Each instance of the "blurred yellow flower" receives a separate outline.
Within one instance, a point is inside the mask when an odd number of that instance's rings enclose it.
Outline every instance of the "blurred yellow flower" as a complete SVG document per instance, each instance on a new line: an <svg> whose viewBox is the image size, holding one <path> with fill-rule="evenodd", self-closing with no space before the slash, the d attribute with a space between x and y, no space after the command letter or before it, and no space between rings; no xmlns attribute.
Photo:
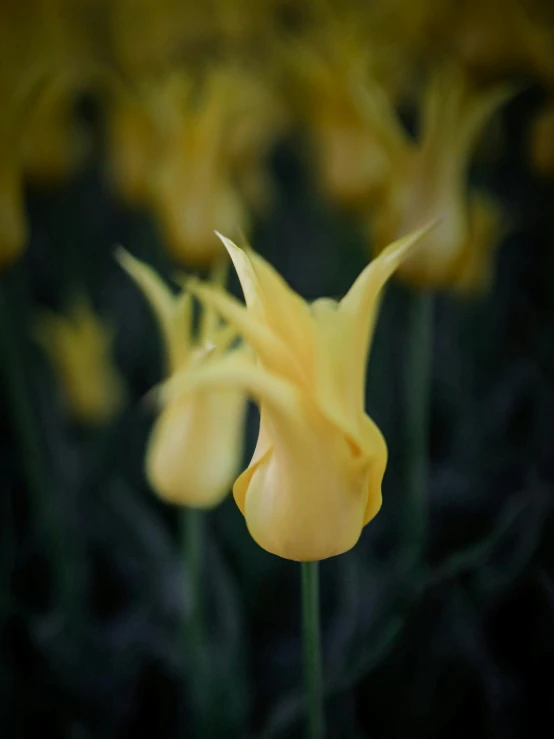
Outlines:
<svg viewBox="0 0 554 739"><path fill-rule="evenodd" d="M198 89L194 80L182 73L173 74L161 88L155 92L150 104L155 107L155 117L160 122L161 144L158 161L151 174L150 187L150 201L160 221L170 253L179 263L201 266L209 265L224 252L213 231L214 227L225 230L235 235L248 230L249 220L245 205L231 176L227 146L229 126L229 109L231 100L226 72L216 68L207 72Z"/></svg>
<svg viewBox="0 0 554 739"><path fill-rule="evenodd" d="M126 91L118 90L113 92L107 106L106 120L108 145L109 149L107 166L110 183L121 198L131 205L147 206L150 196L150 186L153 169L156 164L159 145L159 132L147 106L139 99Z"/></svg>
<svg viewBox="0 0 554 739"><path fill-rule="evenodd" d="M126 76L132 76L155 73L171 66L182 48L184 35L187 29L187 13L189 4L180 0L118 0L106 4L103 21L108 23L108 31L113 42L112 50L118 67ZM92 7L99 4L93 1Z"/></svg>
<svg viewBox="0 0 554 739"><path fill-rule="evenodd" d="M0 272L17 259L24 248L28 237L26 217L23 195L23 183L19 164L13 151L5 150L5 145L10 143L9 140L0 142Z"/></svg>
<svg viewBox="0 0 554 739"><path fill-rule="evenodd" d="M531 163L535 171L540 175L544 177L550 177L554 175L554 101L551 101L539 111L532 124L530 134L530 153Z"/></svg>
<svg viewBox="0 0 554 739"><path fill-rule="evenodd" d="M495 245L498 241L499 209L491 200L468 195L467 175L470 163L479 137L488 121L511 92L506 86L484 91L471 87L466 77L457 68L439 71L432 79L423 101L418 141L414 143L400 127L396 127L396 141L389 137L388 144L393 165L389 178L368 218L374 237L374 249L378 252L390 241L436 218L439 225L422 239L398 269L398 276L415 286L426 289L445 288L473 290L483 286Z"/></svg>
<svg viewBox="0 0 554 739"><path fill-rule="evenodd" d="M356 544L364 525L376 515L381 505L381 483L387 460L387 448L380 431L364 411L366 362L383 285L421 235L421 231L390 246L365 269L341 302L323 298L309 305L289 287L267 262L254 252L244 252L227 239L223 239L235 265L246 299L246 307L219 288L195 283L190 288L203 304L219 312L248 341L260 361L256 366L237 356L226 357L197 373L188 373L179 386L190 393L215 388L241 388L256 398L260 406L260 434L251 464L234 485L233 494L253 537L266 551L297 561L319 560L345 552Z"/></svg>
<svg viewBox="0 0 554 739"><path fill-rule="evenodd" d="M22 144L22 165L26 175L31 179L39 183L49 184L58 182L71 174L83 160L88 143L85 132L76 119L75 106L77 91L75 81L59 78L50 82L40 91L25 123Z"/></svg>
<svg viewBox="0 0 554 739"><path fill-rule="evenodd" d="M139 80L130 90L114 89L108 108L108 132L110 144L110 176L115 187L128 202L150 206L159 221L168 250L179 263L194 266L208 266L225 252L214 233L214 227L235 235L247 231L250 223L249 209L264 213L272 200L272 185L267 169L269 151L290 122L287 110L270 82L262 75L235 65L228 67L211 66L200 75L178 68L162 77Z"/></svg>
<svg viewBox="0 0 554 739"><path fill-rule="evenodd" d="M16 3L0 4L0 246L0 270L5 268L19 257L25 246L28 237L23 190L22 160L21 153L22 135L39 90L44 81L49 64L48 28L42 13L43 7L37 8L37 14L30 23L29 10Z"/></svg>
<svg viewBox="0 0 554 739"><path fill-rule="evenodd" d="M381 111L389 104L384 91L375 84L370 75L370 55L368 47L354 37L337 38L333 35L319 43L318 37L309 45L300 45L294 49L293 62L294 73L300 83L299 92L299 104L314 140L316 161L321 188L327 196L343 207L355 209L371 200L389 175L391 164L386 142L390 120L385 121Z"/></svg>
<svg viewBox="0 0 554 739"><path fill-rule="evenodd" d="M273 185L269 171L269 156L277 140L285 134L292 122L290 113L281 97L278 93L269 74L259 74L236 67L228 70L227 81L229 88L229 120L226 144L231 172L238 189L248 206L255 212L262 215L266 214L273 200Z"/></svg>
<svg viewBox="0 0 554 739"><path fill-rule="evenodd" d="M239 388L213 389L201 389L193 393L184 392L180 389L181 377L192 371L203 372L227 352L232 356L245 356L244 350L229 350L237 335L235 330L223 325L210 309L203 310L197 335L193 335L191 295L187 291L175 296L152 269L123 250L119 254L120 262L141 289L153 308L159 323L167 356L167 379L159 393L162 404L161 412L155 424L149 441L146 460L146 473L153 490L161 497L169 502L199 508L210 508L220 503L229 492L242 459L243 443L243 428L246 405L246 394ZM214 269L214 281L223 282L222 269Z"/></svg>
<svg viewBox="0 0 554 739"><path fill-rule="evenodd" d="M96 316L88 301L82 297L74 302L66 315L60 315L44 309L38 316L35 327L35 337L49 358L56 372L68 411L76 422L86 425L100 425L107 422L118 413L124 401L126 392L123 380L112 358L113 329Z"/></svg>
<svg viewBox="0 0 554 739"><path fill-rule="evenodd" d="M548 2L541 8L541 3L527 3L520 0L466 0L462 2L451 0L441 6L435 31L436 40L447 54L453 55L472 74L486 81L500 80L513 73L524 72L551 83L554 79L554 46L551 27L548 23Z"/></svg>

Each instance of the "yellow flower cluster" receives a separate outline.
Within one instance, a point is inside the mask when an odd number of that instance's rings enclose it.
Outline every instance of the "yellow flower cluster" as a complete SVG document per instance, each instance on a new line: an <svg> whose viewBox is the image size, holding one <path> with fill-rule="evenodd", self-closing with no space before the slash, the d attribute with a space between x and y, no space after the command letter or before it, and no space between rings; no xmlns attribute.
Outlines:
<svg viewBox="0 0 554 739"><path fill-rule="evenodd" d="M173 0L28 0L4 3L0 13L0 148L0 266L12 262L27 241L22 188L24 175L39 183L62 179L87 155L87 140L75 117L75 103L84 91L98 95L105 114L109 179L115 192L130 203L149 208L159 221L166 246L177 261L194 266L208 266L222 251L212 231L215 227L232 236L248 232L255 218L266 213L273 197L267 157L278 139L290 132L304 130L312 144L312 160L320 189L339 206L349 209L366 228L373 250L432 216L444 222L402 269L399 276L422 288L480 289L489 282L491 256L502 232L500 210L491 197L468 187L468 170L494 115L520 79L538 79L552 98L554 85L554 16L547 2L536 0L418 0L378 0L374 2L326 0L208 0L203 3ZM530 160L544 176L554 171L550 131L553 127L550 106L540 113L530 133ZM403 123L416 122L415 142Z"/></svg>

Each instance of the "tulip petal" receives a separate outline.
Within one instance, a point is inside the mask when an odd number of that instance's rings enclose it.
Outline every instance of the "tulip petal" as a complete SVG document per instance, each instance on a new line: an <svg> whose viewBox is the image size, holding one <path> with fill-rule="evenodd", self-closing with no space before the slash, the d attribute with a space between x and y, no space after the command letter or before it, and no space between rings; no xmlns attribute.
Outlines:
<svg viewBox="0 0 554 739"><path fill-rule="evenodd" d="M198 282L191 279L188 284L188 289L202 304L206 308L214 308L229 324L233 326L246 342L250 344L264 365L293 382L297 382L302 377L296 360L285 343L271 331L260 317L246 309L240 302L222 290Z"/></svg>
<svg viewBox="0 0 554 739"><path fill-rule="evenodd" d="M469 237L463 254L463 258L457 266L455 288L463 292L482 292L489 288L493 280L493 258L494 252L506 232L506 218L498 204L490 197L482 193L472 193L468 207L469 225Z"/></svg>
<svg viewBox="0 0 554 739"><path fill-rule="evenodd" d="M175 297L161 278L149 265L133 256L127 251L120 247L117 251L115 256L120 264L136 283L150 303L162 328L171 324L173 316Z"/></svg>
<svg viewBox="0 0 554 739"><path fill-rule="evenodd" d="M259 255L252 251L248 253L238 247L228 239L218 234L231 255L240 280L248 307L255 312L262 312L267 325L291 350L306 381L311 382L313 375L313 368L311 360L313 353L313 339L314 327L308 304L292 289L270 264Z"/></svg>
<svg viewBox="0 0 554 739"><path fill-rule="evenodd" d="M211 389L206 392L186 393L167 404L154 425L148 445L146 460L146 469L149 482L158 495L169 502L205 509L217 505L230 491L241 462L243 441L241 431L246 405L246 396L235 389Z"/></svg>
<svg viewBox="0 0 554 739"><path fill-rule="evenodd" d="M249 531L254 539L266 550L279 556L296 561L318 560L337 555L353 547L359 538L366 518L375 514L381 503L381 479L383 459L363 456L352 450L347 438L314 407L300 404L297 409L296 436L292 437L287 427L273 417L273 408L261 405L261 421L267 425L271 446L260 446L260 456L236 482L234 488L235 499L243 498L242 506Z"/></svg>
<svg viewBox="0 0 554 739"><path fill-rule="evenodd" d="M169 374L175 371L178 366L185 362L190 350L191 340L191 324L192 306L190 297L186 292L179 296L174 295L157 273L148 265L132 256L129 252L121 248L116 252L116 257L121 265L137 284L150 304L155 314L164 338L165 347L168 354Z"/></svg>
<svg viewBox="0 0 554 739"><path fill-rule="evenodd" d="M206 307L202 312L200 319L199 331L198 332L201 345L211 342L216 343L215 338L218 329L219 317L212 308ZM223 288L227 279L229 262L227 258L216 260L210 272L210 277L209 281L212 285Z"/></svg>
<svg viewBox="0 0 554 739"><path fill-rule="evenodd" d="M244 251L235 245L232 241L216 231L216 234L227 250L232 260L241 284L248 308L254 313L263 314L263 308L261 302L261 298L262 292L254 268L247 255Z"/></svg>
<svg viewBox="0 0 554 739"><path fill-rule="evenodd" d="M227 324L220 327L218 329L212 340L214 348L212 357L219 357L227 351L233 342L237 339L238 335L235 327Z"/></svg>
<svg viewBox="0 0 554 739"><path fill-rule="evenodd" d="M365 453L371 460L371 464L369 472L367 504L365 510L363 524L364 526L377 515L381 507L382 502L381 485L385 472L388 459L388 449L383 435L377 425L368 415L364 414L362 426L363 448Z"/></svg>
<svg viewBox="0 0 554 739"><path fill-rule="evenodd" d="M268 262L253 251L250 255L250 260L254 268L262 292L261 299L264 309L266 320L271 330L290 346L293 353L298 359L309 383L313 372L312 364L314 325L309 306L306 301L297 294Z"/></svg>
<svg viewBox="0 0 554 739"><path fill-rule="evenodd" d="M232 352L212 363L203 364L200 368L191 367L177 374L166 383L171 392L179 394L212 388L225 389L240 389L252 396L258 401L271 408L273 414L286 424L292 436L297 437L295 429L298 416L298 407L302 402L302 393L294 384L265 370L260 365L255 365L245 353L239 350Z"/></svg>
<svg viewBox="0 0 554 739"><path fill-rule="evenodd" d="M373 134L383 147L392 162L401 162L402 158L409 154L413 147L412 143L399 119L393 106L386 93L376 80L370 78L364 80L360 95L364 111Z"/></svg>
<svg viewBox="0 0 554 739"><path fill-rule="evenodd" d="M460 149L466 152L473 152L477 143L478 138L482 132L486 124L496 111L516 93L516 86L512 84L501 84L490 90L468 96L462 122L458 122L458 132Z"/></svg>
<svg viewBox="0 0 554 739"><path fill-rule="evenodd" d="M247 469L242 472L238 477L233 486L233 493L234 499L241 513L245 515L246 496L251 479L258 468L267 461L273 447L273 443L269 434L265 420L265 414L261 413L258 437L253 455Z"/></svg>
<svg viewBox="0 0 554 739"><path fill-rule="evenodd" d="M497 108L515 93L515 85L503 84L484 91L480 91L472 87L466 74L459 68L455 66L438 72L430 82L423 104L422 117L422 136L421 145L422 151L434 167L447 167L457 172L469 162L470 156L485 125Z"/></svg>
<svg viewBox="0 0 554 739"><path fill-rule="evenodd" d="M337 424L359 444L360 440L359 418L363 415L363 404L360 400L358 389L353 382L353 377L357 377L350 350L353 322L339 311L339 303L333 300L324 298L313 302L312 308L316 329L315 351L314 364L316 369L315 380L315 391L318 403L328 418Z"/></svg>
<svg viewBox="0 0 554 739"><path fill-rule="evenodd" d="M420 238L437 224L434 222L392 243L370 262L354 283L347 294L340 302L339 309L341 315L350 317L349 325L345 325L343 343L351 351L340 354L338 360L349 363L352 368L350 385L352 394L349 403L350 407L364 404L364 395L366 364L376 321L381 291L384 285Z"/></svg>
<svg viewBox="0 0 554 739"><path fill-rule="evenodd" d="M234 493L253 538L268 551L290 559L300 560L319 559L335 555L352 547L358 540L366 515L374 515L380 504L380 477L384 468L383 449L375 448L366 456L352 449L348 439L335 425L330 423L306 394L292 384L239 357L229 356L204 367L182 373L180 390L193 396L199 392L235 388L251 394L260 405L262 434L252 463L235 484Z"/></svg>

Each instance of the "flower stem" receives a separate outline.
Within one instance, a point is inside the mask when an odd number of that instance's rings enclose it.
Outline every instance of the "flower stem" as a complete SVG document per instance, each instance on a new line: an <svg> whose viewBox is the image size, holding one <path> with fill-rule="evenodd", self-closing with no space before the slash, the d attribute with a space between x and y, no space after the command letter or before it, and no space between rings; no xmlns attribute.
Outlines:
<svg viewBox="0 0 554 739"><path fill-rule="evenodd" d="M190 686L194 697L195 721L198 736L204 736L204 730L207 719L207 704L205 650L205 632L203 586L204 540L205 515L203 511L186 508L183 511L182 527L184 558L189 577L190 589L189 588L190 606L185 622L185 647L189 655L190 673Z"/></svg>
<svg viewBox="0 0 554 739"><path fill-rule="evenodd" d="M408 355L406 365L406 436L407 462L407 503L405 509L406 541L408 558L411 565L419 563L426 549L428 532L429 439L429 430L433 326L433 298L432 294L422 292L413 294L411 298L410 322L408 336Z"/></svg>
<svg viewBox="0 0 554 739"><path fill-rule="evenodd" d="M322 678L321 638L320 633L319 596L319 562L301 562L302 574L302 610L305 688L307 701L308 728L307 735L308 739L323 739L324 733L324 724Z"/></svg>
<svg viewBox="0 0 554 739"><path fill-rule="evenodd" d="M40 539L46 550L54 580L55 593L66 615L75 611L77 604L73 565L66 551L67 533L61 530L60 514L49 488L37 427L25 379L26 374L21 349L12 319L9 296L5 276L0 278L0 346L1 366L4 382L6 402L9 408L11 420L18 443L22 469Z"/></svg>

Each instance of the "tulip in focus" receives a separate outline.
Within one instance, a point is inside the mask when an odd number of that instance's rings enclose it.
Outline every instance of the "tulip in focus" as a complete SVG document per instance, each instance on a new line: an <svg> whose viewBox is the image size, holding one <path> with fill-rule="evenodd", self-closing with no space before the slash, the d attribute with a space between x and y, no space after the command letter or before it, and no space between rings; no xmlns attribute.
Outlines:
<svg viewBox="0 0 554 739"><path fill-rule="evenodd" d="M499 240L499 209L493 201L468 193L467 179L470 162L480 135L493 114L506 99L510 91L505 86L485 91L474 90L459 70L449 70L436 75L425 95L418 140L416 144L398 127L395 145L390 148L393 165L387 184L376 203L375 212L369 216L377 252L398 236L436 219L437 227L424 236L399 268L398 277L423 290L445 288L466 291L482 289L486 285L495 248Z"/></svg>
<svg viewBox="0 0 554 739"><path fill-rule="evenodd" d="M387 461L387 446L378 428L364 411L366 365L382 287L421 236L421 231L390 246L363 271L343 300L321 299L309 306L258 254L241 250L227 239L223 240L233 260L246 298L246 307L219 288L198 284L191 288L204 305L219 312L248 342L257 356L257 366L238 356L229 356L181 379L180 386L191 394L216 388L241 389L253 396L260 405L260 430L256 449L248 469L240 475L233 488L234 496L255 541L269 552L296 561L320 560L345 552L355 545L364 526L377 514L381 505L381 484Z"/></svg>
<svg viewBox="0 0 554 739"><path fill-rule="evenodd" d="M167 378L159 394L162 407L149 441L146 460L146 473L153 490L168 502L203 509L218 505L229 492L242 459L244 418L246 407L246 396L242 388L202 388L193 393L182 392L179 379L191 372L205 372L224 355L246 358L244 349L228 350L237 335L234 330L221 324L212 310L203 310L197 335L193 334L192 319L192 297L187 291L175 296L151 268L122 250L119 255L119 261L139 286L154 310L162 332L167 358ZM222 282L221 270L214 270L214 281Z"/></svg>
<svg viewBox="0 0 554 739"><path fill-rule="evenodd" d="M123 380L114 362L112 355L113 331L95 315L91 307L83 298L74 303L67 315L60 315L45 310L39 315L35 328L35 336L49 358L57 374L68 411L75 421L84 425L100 425L106 423L118 413L124 401L125 391Z"/></svg>

